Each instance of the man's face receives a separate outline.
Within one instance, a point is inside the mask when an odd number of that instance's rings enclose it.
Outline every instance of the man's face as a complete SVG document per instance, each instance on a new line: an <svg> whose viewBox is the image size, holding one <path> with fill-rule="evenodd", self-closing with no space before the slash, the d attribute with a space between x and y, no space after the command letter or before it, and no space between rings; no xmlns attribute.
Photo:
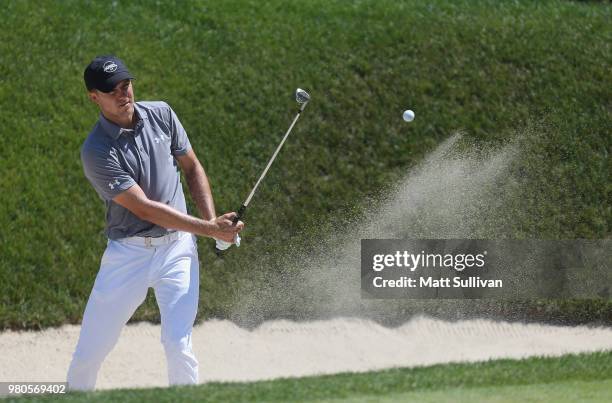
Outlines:
<svg viewBox="0 0 612 403"><path fill-rule="evenodd" d="M131 118L134 111L134 97L132 83L130 79L119 82L111 92L105 93L98 90L93 90L89 92L90 99L98 105L105 116L116 118Z"/></svg>

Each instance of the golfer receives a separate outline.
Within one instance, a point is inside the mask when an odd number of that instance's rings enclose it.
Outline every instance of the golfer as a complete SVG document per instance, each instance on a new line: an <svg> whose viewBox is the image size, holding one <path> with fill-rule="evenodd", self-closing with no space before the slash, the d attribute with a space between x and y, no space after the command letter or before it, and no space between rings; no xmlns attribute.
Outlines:
<svg viewBox="0 0 612 403"><path fill-rule="evenodd" d="M153 287L161 316L161 340L166 354L169 385L198 383L198 362L193 353L191 335L197 309L199 289L199 267L195 235L206 236L232 243L244 226L242 222L232 225L235 212L217 217L207 176L191 147L187 134L173 110L165 102L134 102L133 79L125 64L115 56L98 56L85 69L84 78L90 100L97 104L101 112L98 120L82 146L81 155L85 175L106 206L106 234L108 241L84 314L80 335L67 375L69 388L75 390L90 390L94 388L101 364L116 343L123 327L145 298L149 287ZM187 214L179 168L183 171L191 194L202 219Z"/></svg>

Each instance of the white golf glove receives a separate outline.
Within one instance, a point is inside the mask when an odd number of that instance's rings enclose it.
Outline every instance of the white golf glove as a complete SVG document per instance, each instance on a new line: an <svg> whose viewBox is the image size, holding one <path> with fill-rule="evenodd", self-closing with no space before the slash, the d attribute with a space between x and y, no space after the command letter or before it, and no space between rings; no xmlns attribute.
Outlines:
<svg viewBox="0 0 612 403"><path fill-rule="evenodd" d="M215 238L216 244L216 248L219 250L225 250L232 246L232 243L221 240ZM241 238L240 237L237 233L234 238L234 243L238 248L240 245Z"/></svg>

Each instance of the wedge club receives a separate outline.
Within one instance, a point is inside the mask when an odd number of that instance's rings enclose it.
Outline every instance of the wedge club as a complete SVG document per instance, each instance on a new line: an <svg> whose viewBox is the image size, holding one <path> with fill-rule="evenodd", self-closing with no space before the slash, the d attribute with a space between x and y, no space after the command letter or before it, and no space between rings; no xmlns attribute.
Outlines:
<svg viewBox="0 0 612 403"><path fill-rule="evenodd" d="M258 187L267 173L270 167L274 161L300 116L301 113L305 108L310 99L310 95L305 91L299 88L298 88L295 93L296 102L300 105L296 115L284 136L255 185L246 199L239 209L236 216L233 220L234 225L243 217L250 202ZM233 244L220 240L216 240L216 252L218 256L222 256L223 251L229 248ZM239 235L236 235L235 243L238 247L240 244L240 239Z"/></svg>

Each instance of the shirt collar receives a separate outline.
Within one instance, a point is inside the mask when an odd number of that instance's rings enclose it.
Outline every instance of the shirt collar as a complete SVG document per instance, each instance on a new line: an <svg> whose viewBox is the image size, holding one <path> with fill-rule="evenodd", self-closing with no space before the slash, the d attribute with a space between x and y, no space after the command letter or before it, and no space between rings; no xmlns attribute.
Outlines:
<svg viewBox="0 0 612 403"><path fill-rule="evenodd" d="M99 120L103 128L107 133L110 136L115 140L124 132L127 131L133 132L133 129L126 129L122 128L113 122L109 120L100 112ZM144 120L148 120L146 113L137 103L134 103L134 109L137 119L135 128Z"/></svg>

